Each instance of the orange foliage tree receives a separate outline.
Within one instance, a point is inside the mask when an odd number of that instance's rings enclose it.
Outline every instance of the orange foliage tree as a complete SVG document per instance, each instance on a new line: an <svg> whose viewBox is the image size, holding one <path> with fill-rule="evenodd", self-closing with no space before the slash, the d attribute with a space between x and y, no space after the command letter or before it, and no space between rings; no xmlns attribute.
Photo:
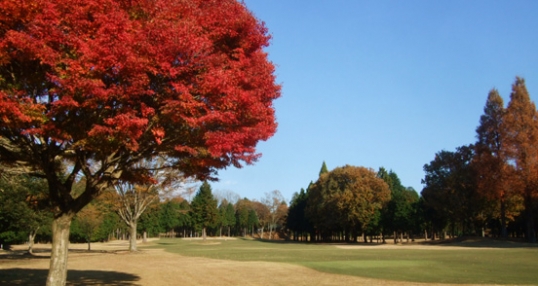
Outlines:
<svg viewBox="0 0 538 286"><path fill-rule="evenodd" d="M277 130L272 103L280 95L280 87L275 83L274 68L263 49L269 42L268 30L242 4L234 0L67 0L61 1L39 0L0 0L0 160L4 163L24 165L34 174L47 179L49 199L54 206L53 245L47 285L64 285L67 277L67 251L70 224L74 216L97 195L119 179L152 181L151 176L141 176L132 170L131 166L142 159L160 155L168 157L169 167L181 170L185 175L204 179L213 177L218 169L231 165L251 164L258 158L255 147L259 141L268 139ZM75 180L82 173L86 179L85 191L74 197L71 192ZM70 168L62 168L66 162Z"/></svg>
<svg viewBox="0 0 538 286"><path fill-rule="evenodd" d="M538 114L535 104L531 101L523 79L517 77L515 82L512 86L512 91L510 97L510 101L506 109L506 114L503 123L503 128L506 133L506 146L505 155L515 170L511 183L516 192L522 196L524 201L526 226L526 238L532 242L536 242L536 233L534 221L534 212L533 207L534 201L538 195Z"/></svg>
<svg viewBox="0 0 538 286"><path fill-rule="evenodd" d="M501 237L507 238L507 204L510 197L510 185L508 181L510 177L511 167L508 163L506 155L506 133L503 127L503 121L506 112L503 101L497 90L494 89L489 92L484 110L484 114L480 117L480 125L476 128L477 137L477 141L475 145L475 154L473 160L474 170L476 170L478 192L487 199L498 202L501 226Z"/></svg>
<svg viewBox="0 0 538 286"><path fill-rule="evenodd" d="M324 240L331 240L332 235L337 235L344 232L346 241L356 240L358 231L365 231L367 226L377 213L390 199L390 191L388 185L380 178L378 178L376 172L371 169L346 165L347 166L337 168L327 173L322 174L316 183L310 188L306 212L313 224Z"/></svg>

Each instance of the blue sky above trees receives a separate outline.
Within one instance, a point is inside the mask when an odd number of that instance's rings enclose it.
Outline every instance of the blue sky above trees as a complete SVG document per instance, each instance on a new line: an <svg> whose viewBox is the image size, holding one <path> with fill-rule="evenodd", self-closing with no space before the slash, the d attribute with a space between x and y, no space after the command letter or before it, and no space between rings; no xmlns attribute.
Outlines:
<svg viewBox="0 0 538 286"><path fill-rule="evenodd" d="M274 137L257 145L263 156L255 165L238 169L232 168L219 172L220 182L211 184L215 192L232 191L243 197L260 200L267 191L280 190L288 202L293 194L316 180L323 160L330 169L347 164L377 169L382 166L397 173L404 185L422 191L423 165L433 160L435 153L442 150L454 151L456 147L475 142L475 132L490 88L497 88L506 103L516 75L525 78L528 91L534 101L538 94L538 21L538 1L322 1L246 0L245 4L260 20L264 21L273 37L271 45L266 51L277 67L277 81L283 85L282 96L275 104L279 129Z"/></svg>

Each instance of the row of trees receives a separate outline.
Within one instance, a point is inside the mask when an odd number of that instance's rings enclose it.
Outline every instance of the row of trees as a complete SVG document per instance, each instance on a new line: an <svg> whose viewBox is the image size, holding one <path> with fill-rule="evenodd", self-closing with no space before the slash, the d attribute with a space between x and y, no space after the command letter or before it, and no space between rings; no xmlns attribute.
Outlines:
<svg viewBox="0 0 538 286"><path fill-rule="evenodd" d="M538 140L538 116L535 106L530 100L523 79L517 78L507 108L496 90L490 91L477 131L477 142L471 145L458 147L455 152L439 151L430 163L425 165L424 187L420 197L414 189L404 187L395 172L381 168L376 172L371 169L346 165L329 171L324 161L317 181L293 196L289 209L279 191L269 192L260 200L214 198L209 183L204 182L190 203L181 197L162 199L170 194L170 181L181 181L181 176L168 172L151 175L158 180L153 184L121 184L105 193L98 202L90 204L76 216L70 239L90 241L101 240L127 235L132 241L130 250L136 250L136 239L139 234L182 236L233 235L257 235L261 238L271 238L277 228L296 240L357 241L359 235L377 237L384 241L388 235L396 239L424 234L426 238L446 234L455 235L484 235L525 237L530 241L536 240L536 215L538 175ZM31 240L40 232L44 235L48 228L43 226L52 220L45 197L46 181L26 176L8 176L4 174L1 179L0 239L4 241ZM85 184L84 178L75 184L74 192L83 193ZM15 230L22 225L25 231L23 236ZM121 219L129 228L117 224Z"/></svg>
<svg viewBox="0 0 538 286"><path fill-rule="evenodd" d="M115 239L130 239L130 251L137 251L136 238L150 236L187 237L200 236L205 239L207 234L214 236L244 236L249 235L270 239L275 237L274 232L282 227L287 213L287 205L279 191L268 192L261 200L238 199L238 196L220 197L213 195L209 182L203 182L191 202L178 195L172 196L156 185L151 188L135 185L129 187L124 185L111 189L81 210L75 217L71 227L70 242L87 242L90 250L91 242ZM43 195L44 181L21 176L10 180L0 179L0 244L28 242L30 254L36 234L38 241L50 241L52 237L51 229L52 217L50 213L38 198ZM83 188L83 179L76 186Z"/></svg>
<svg viewBox="0 0 538 286"><path fill-rule="evenodd" d="M286 224L294 240L327 241L357 241L361 233L366 241L368 235L371 242L375 236L383 241L390 234L397 242L405 233L408 238L416 232L417 216L419 201L418 195L414 189L404 187L395 172L381 168L377 171L363 167L350 166L348 165L329 171L324 161L321 169L319 178L315 183L311 182L306 191L302 188L299 193L294 194L290 204Z"/></svg>
<svg viewBox="0 0 538 286"><path fill-rule="evenodd" d="M426 174L423 181L425 185L422 195L430 211L432 227L436 229L448 228L454 233L479 233L484 229L491 230L493 234L505 238L509 236L525 237L529 242L536 242L537 216L535 211L538 203L538 116L535 104L531 101L523 79L517 77L513 85L509 103L506 107L497 90L493 89L489 93L479 125L476 130L477 140L474 144L458 147L455 152L443 151L437 153L434 160L424 167Z"/></svg>
<svg viewBox="0 0 538 286"><path fill-rule="evenodd" d="M516 78L510 97L510 101L506 108L497 90L491 89L477 130L477 141L473 144L456 148L455 152L441 151L436 154L434 160L424 166L425 176L422 182L424 187L419 197L415 190L403 187L396 173L380 168L377 172L361 167L346 166L337 168L329 172L324 162L318 180L294 195L291 202L287 219L287 226L296 240L356 240L359 233L372 236L379 235L383 240L389 233L397 240L397 234L422 235L433 238L440 235L488 235L502 237L524 237L527 241L536 242L538 195L538 112L528 93L523 78Z"/></svg>

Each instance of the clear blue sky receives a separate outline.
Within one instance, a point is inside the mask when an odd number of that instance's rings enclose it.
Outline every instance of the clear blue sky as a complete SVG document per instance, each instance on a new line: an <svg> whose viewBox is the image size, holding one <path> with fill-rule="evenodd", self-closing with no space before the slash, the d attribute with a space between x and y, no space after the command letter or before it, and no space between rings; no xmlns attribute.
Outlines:
<svg viewBox="0 0 538 286"><path fill-rule="evenodd" d="M219 172L220 182L211 184L214 192L232 191L250 199L261 199L267 191L279 190L289 202L293 194L317 179L323 160L330 169L348 164L376 169L382 166L397 173L404 185L422 191L423 167L441 150L454 151L457 146L475 143L475 133L489 90L497 87L507 104L512 84L516 76L524 77L533 101L538 97L538 1L452 1L423 1L287 0L245 0L246 5L258 19L265 22L272 36L271 46L266 49L270 59L276 66L277 81L282 85L282 97L274 102L279 127L274 137L257 145L263 156L256 164L239 169L229 168Z"/></svg>

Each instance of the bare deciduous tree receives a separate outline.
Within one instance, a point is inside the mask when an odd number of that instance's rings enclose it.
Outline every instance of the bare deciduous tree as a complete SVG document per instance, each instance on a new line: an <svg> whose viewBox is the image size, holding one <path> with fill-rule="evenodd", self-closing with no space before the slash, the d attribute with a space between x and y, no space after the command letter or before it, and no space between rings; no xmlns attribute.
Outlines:
<svg viewBox="0 0 538 286"><path fill-rule="evenodd" d="M273 239L273 231L276 227L277 223L280 219L283 213L278 211L280 206L284 201L284 198L278 189L273 191L265 194L265 198L261 202L268 207L269 211L269 239Z"/></svg>

